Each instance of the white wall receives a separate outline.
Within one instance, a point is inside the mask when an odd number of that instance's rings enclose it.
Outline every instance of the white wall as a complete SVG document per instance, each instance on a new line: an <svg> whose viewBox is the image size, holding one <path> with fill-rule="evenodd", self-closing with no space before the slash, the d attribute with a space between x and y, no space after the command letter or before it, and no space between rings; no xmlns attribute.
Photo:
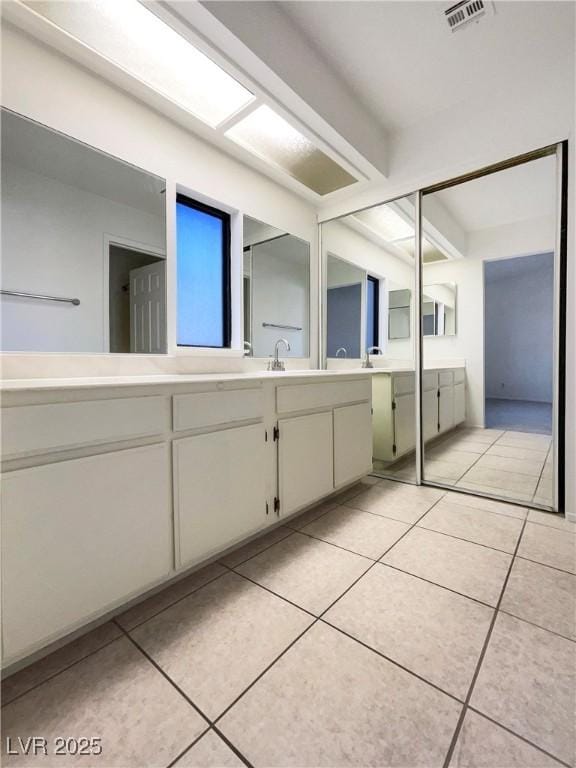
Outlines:
<svg viewBox="0 0 576 768"><path fill-rule="evenodd" d="M108 317L105 247L104 236L134 241L154 249L164 250L164 223L161 218L49 178L12 164L4 163L2 169L2 285L7 289L80 299L80 306L4 296L1 305L2 334L1 343L2 350L26 350L44 352L104 352Z"/></svg>
<svg viewBox="0 0 576 768"><path fill-rule="evenodd" d="M553 403L554 284L554 266L553 253L538 256L514 259L511 265L508 260L486 263L485 301L485 397ZM512 267L514 271L501 276L496 271L501 266Z"/></svg>
<svg viewBox="0 0 576 768"><path fill-rule="evenodd" d="M175 345L175 216L173 204L177 186L205 201L219 204L233 214L233 231L236 237L232 258L239 279L234 283L232 300L236 329L234 340L238 369L242 364L241 355L242 259L241 212L311 242L312 318L318 318L317 243L316 214L313 206L220 150L211 146L160 114L67 59L8 26L4 25L2 36L2 101L4 106L166 179L168 208L167 213L168 316L169 353L193 357L197 360L178 361L177 366L192 370L209 364L211 370L229 370L230 364L217 359L231 357L231 352L178 351ZM4 361L4 375L18 375L18 361L7 355ZM79 374L90 372L90 365L107 370L103 361L83 358ZM318 327L316 322L311 334L311 359L316 364ZM46 362L46 371L52 364L39 358L35 363L36 375L41 375L41 366ZM109 364L110 370L118 371L121 364L115 355ZM148 365L156 367L160 363L152 358ZM133 364L125 363L132 370Z"/></svg>

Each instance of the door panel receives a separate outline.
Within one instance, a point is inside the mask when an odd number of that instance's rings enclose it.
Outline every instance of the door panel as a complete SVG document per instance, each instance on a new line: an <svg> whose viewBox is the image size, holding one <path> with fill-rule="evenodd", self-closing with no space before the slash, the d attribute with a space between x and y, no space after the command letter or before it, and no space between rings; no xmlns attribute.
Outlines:
<svg viewBox="0 0 576 768"><path fill-rule="evenodd" d="M282 515L289 514L331 492L334 487L333 462L333 421L332 411L288 419L279 420L279 442L278 446L280 511Z"/></svg>
<svg viewBox="0 0 576 768"><path fill-rule="evenodd" d="M334 409L334 487L339 487L372 470L372 420L371 407L369 403L354 405Z"/></svg>
<svg viewBox="0 0 576 768"><path fill-rule="evenodd" d="M415 422L414 418L415 408L415 397L414 393L395 397L394 422L394 427L396 451L396 455L400 456L415 448Z"/></svg>
<svg viewBox="0 0 576 768"><path fill-rule="evenodd" d="M175 498L179 552L178 565L182 566L196 562L238 541L264 526L271 517L266 516L266 473L265 438L263 425L259 424L176 440L173 445Z"/></svg>
<svg viewBox="0 0 576 768"><path fill-rule="evenodd" d="M152 264L142 267L130 271L130 351L143 354L154 353L166 352L166 271L164 261L159 261Z"/></svg>
<svg viewBox="0 0 576 768"><path fill-rule="evenodd" d="M6 473L3 480L2 549L4 655L9 658L47 643L103 611L144 590L172 570L172 520L169 485L169 453L166 445L153 445Z"/></svg>

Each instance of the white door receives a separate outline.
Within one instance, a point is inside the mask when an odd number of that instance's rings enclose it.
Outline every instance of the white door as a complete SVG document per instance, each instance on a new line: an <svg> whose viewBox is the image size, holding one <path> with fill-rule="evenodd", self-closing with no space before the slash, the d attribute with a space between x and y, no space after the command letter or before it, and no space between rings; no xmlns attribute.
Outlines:
<svg viewBox="0 0 576 768"><path fill-rule="evenodd" d="M334 484L336 488L346 484L372 471L372 420L371 407L369 403L355 405L342 407L334 409Z"/></svg>
<svg viewBox="0 0 576 768"><path fill-rule="evenodd" d="M313 502L332 491L334 487L333 462L333 421L332 410L322 413L280 420L279 430L278 456L280 515L286 515Z"/></svg>
<svg viewBox="0 0 576 768"><path fill-rule="evenodd" d="M173 444L175 503L177 526L178 566L189 565L231 545L275 520L271 509L266 513L266 481L267 471L265 432L263 424L258 424L175 440Z"/></svg>
<svg viewBox="0 0 576 768"><path fill-rule="evenodd" d="M439 415L440 433L445 432L454 426L454 386L448 386L444 387L440 387L439 408Z"/></svg>
<svg viewBox="0 0 576 768"><path fill-rule="evenodd" d="M130 274L130 351L137 353L161 353L166 352L166 266L164 261L159 261L146 266L131 270Z"/></svg>
<svg viewBox="0 0 576 768"><path fill-rule="evenodd" d="M144 590L168 574L173 567L172 518L170 494L169 454L166 445L162 444L120 451L10 472L4 475L2 493L2 562L3 634L5 661L30 653Z"/></svg>
<svg viewBox="0 0 576 768"><path fill-rule="evenodd" d="M393 412L394 416L394 443L396 447L395 456L400 456L414 449L416 444L415 433L415 395L412 393L404 395L395 395Z"/></svg>
<svg viewBox="0 0 576 768"><path fill-rule="evenodd" d="M428 441L438 435L438 421L439 417L438 410L438 391L436 387L432 390L427 390L422 393L422 412L423 432L424 442Z"/></svg>
<svg viewBox="0 0 576 768"><path fill-rule="evenodd" d="M457 425L465 421L466 417L466 396L465 383L463 382L454 385L454 425Z"/></svg>

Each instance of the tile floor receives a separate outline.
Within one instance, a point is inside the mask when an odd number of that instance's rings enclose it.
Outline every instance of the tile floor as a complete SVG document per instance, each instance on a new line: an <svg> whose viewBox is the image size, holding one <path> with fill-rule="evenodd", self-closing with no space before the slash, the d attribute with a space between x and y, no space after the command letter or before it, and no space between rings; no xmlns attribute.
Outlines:
<svg viewBox="0 0 576 768"><path fill-rule="evenodd" d="M551 436L536 433L474 428L458 428L429 444L426 449L424 473L427 480L482 493L493 494L515 501L549 506L553 504L553 457ZM414 454L401 459L385 469L378 468L387 476L410 481L415 479Z"/></svg>
<svg viewBox="0 0 576 768"><path fill-rule="evenodd" d="M478 497L368 478L364 482L305 513L186 578L5 681L2 711L4 766L97 766L104 768L279 766L297 768L327 766L421 768L515 768L575 765L576 738L576 528L560 517ZM55 737L100 737L103 754L61 757L52 754ZM48 739L48 756L7 755L7 736L14 752L29 735Z"/></svg>

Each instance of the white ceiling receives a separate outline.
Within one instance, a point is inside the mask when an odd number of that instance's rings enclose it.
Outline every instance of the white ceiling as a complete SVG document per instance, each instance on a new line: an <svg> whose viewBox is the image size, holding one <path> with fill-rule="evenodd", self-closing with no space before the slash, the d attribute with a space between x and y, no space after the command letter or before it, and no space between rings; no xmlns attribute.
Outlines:
<svg viewBox="0 0 576 768"><path fill-rule="evenodd" d="M449 30L443 13L453 2L420 1L406 2L309 0L302 2L290 0L279 3L284 12L353 91L360 102L387 130L396 131L466 102L472 107L499 100L503 95L519 100L524 93L534 93L550 87L557 77L565 81L567 72L573 72L574 52L574 2L562 2L514 0L494 3L495 13L454 32Z"/></svg>
<svg viewBox="0 0 576 768"><path fill-rule="evenodd" d="M501 171L434 193L434 197L438 199L456 221L467 233L545 217L554 217L556 207L556 156L549 156ZM423 203L423 215L426 216L426 196Z"/></svg>
<svg viewBox="0 0 576 768"><path fill-rule="evenodd" d="M3 160L60 182L155 215L163 217L165 207L164 196L161 192L166 184L163 180L38 124L8 112L2 111L2 156Z"/></svg>

